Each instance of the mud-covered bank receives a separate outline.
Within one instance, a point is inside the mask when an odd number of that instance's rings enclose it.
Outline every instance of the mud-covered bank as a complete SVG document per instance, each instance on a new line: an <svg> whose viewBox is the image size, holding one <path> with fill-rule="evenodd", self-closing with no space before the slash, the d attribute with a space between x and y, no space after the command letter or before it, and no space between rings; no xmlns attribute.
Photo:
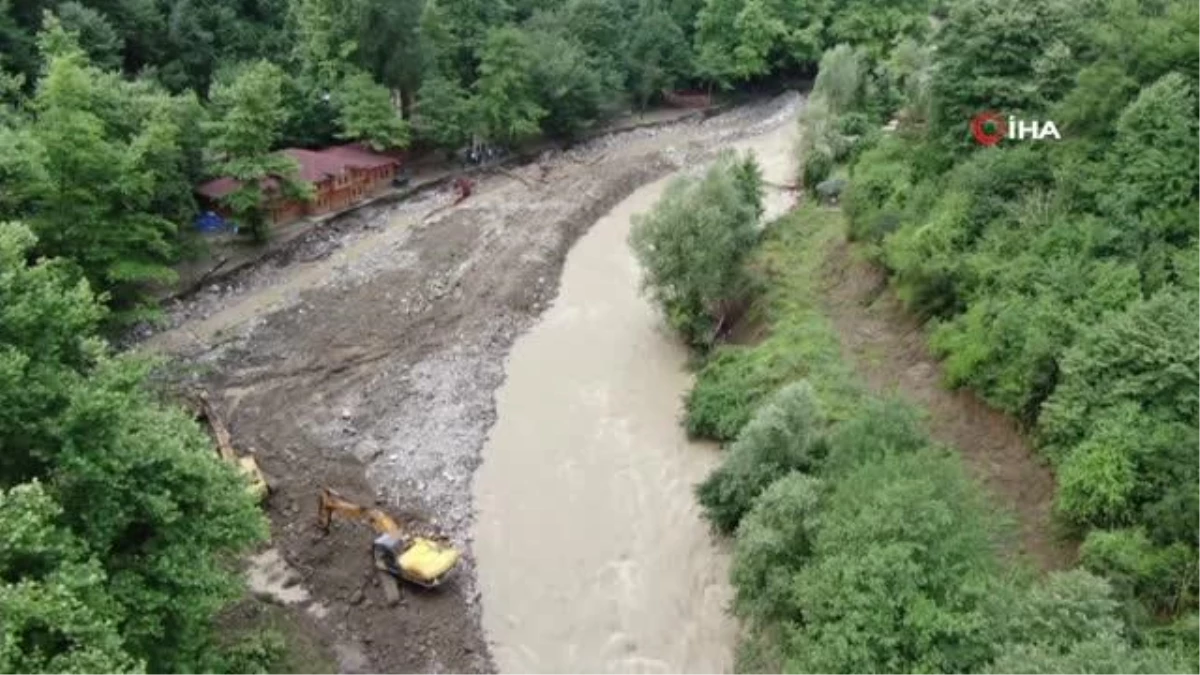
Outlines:
<svg viewBox="0 0 1200 675"><path fill-rule="evenodd" d="M184 368L214 391L240 444L254 449L277 489L269 504L274 542L291 586L301 586L307 595L287 606L316 620L339 657L343 671L482 671L493 669L481 631L470 534L472 511L470 479L495 413L494 392L504 379L503 362L514 339L532 323L555 296L559 269L570 246L598 218L640 186L674 170L706 159L723 143L788 119L800 99L794 95L706 120L603 138L516 171L524 181L500 175L481 182L476 195L459 207L425 218L447 196L431 195L423 202L360 215L366 225L320 242L317 252L240 274L216 293L202 293L174 309L179 326L148 340L148 346L181 356ZM327 484L360 501L380 503L401 516L434 521L469 552L455 581L432 594L408 589L400 606L387 607L373 581L368 552L370 534L362 525L338 524L327 538L318 536L313 525L316 490Z"/></svg>

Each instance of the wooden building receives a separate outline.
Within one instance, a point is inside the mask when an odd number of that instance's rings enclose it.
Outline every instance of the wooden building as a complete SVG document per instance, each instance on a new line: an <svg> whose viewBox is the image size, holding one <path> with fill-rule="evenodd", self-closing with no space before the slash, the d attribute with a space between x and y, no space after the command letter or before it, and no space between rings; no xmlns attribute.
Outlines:
<svg viewBox="0 0 1200 675"><path fill-rule="evenodd" d="M316 150L290 148L279 151L297 162L299 179L313 185L312 201L288 200L279 195L277 179L264 180L264 195L268 202L271 223L275 225L288 223L307 215L318 215L342 210L386 188L396 175L403 161L397 156L375 152L359 144L349 144ZM240 188L240 182L230 177L220 177L200 185L196 191L205 208L227 216L228 210L223 203L224 198Z"/></svg>

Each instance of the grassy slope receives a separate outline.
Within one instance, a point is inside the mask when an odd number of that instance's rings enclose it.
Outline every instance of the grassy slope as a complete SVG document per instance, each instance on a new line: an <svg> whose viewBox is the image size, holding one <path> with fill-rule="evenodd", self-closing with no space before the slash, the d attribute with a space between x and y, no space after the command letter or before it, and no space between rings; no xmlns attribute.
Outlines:
<svg viewBox="0 0 1200 675"><path fill-rule="evenodd" d="M807 378L821 397L826 412L832 421L843 419L862 394L850 368L842 361L837 334L819 307L819 272L827 251L836 244L844 228L842 212L807 203L771 224L753 265L766 290L751 314L761 317L768 327L767 337L755 345L728 345L720 348L702 368L687 401L687 427L691 434L727 441L733 439L761 401L784 383Z"/></svg>

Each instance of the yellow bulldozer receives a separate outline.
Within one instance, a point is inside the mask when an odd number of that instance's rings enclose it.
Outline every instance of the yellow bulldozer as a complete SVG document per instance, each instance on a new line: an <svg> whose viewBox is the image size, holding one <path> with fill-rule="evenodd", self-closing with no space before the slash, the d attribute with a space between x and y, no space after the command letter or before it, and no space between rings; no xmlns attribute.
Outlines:
<svg viewBox="0 0 1200 675"><path fill-rule="evenodd" d="M201 391L192 396L197 417L203 420L210 429L217 447L217 451L221 459L237 468L246 479L248 484L247 491L260 503L266 499L270 490L268 480L252 455L238 455L233 446L230 432L212 405L207 392Z"/></svg>
<svg viewBox="0 0 1200 675"><path fill-rule="evenodd" d="M389 602L398 600L398 590L391 579L400 579L427 588L434 588L442 584L454 569L460 558L460 553L443 538L435 535L407 532L390 516L379 509L364 507L345 498L329 488L323 488L319 497L318 525L323 532L328 532L334 514L353 520L361 520L370 525L377 535L372 544L372 555L376 569L392 578L382 583Z"/></svg>

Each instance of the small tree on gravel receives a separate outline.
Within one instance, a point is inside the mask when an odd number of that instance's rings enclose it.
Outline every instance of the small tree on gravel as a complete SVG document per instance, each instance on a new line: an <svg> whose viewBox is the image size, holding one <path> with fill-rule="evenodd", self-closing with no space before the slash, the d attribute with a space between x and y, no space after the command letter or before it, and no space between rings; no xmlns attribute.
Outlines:
<svg viewBox="0 0 1200 675"><path fill-rule="evenodd" d="M744 262L757 239L757 221L762 209L760 172L752 155L740 157L729 151L698 181L683 179L671 183L664 196L650 213L635 219L630 244L645 271L643 286L664 310L670 323L694 346L704 348L710 346L734 310L744 302L750 285Z"/></svg>

